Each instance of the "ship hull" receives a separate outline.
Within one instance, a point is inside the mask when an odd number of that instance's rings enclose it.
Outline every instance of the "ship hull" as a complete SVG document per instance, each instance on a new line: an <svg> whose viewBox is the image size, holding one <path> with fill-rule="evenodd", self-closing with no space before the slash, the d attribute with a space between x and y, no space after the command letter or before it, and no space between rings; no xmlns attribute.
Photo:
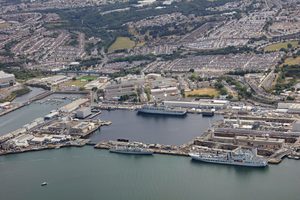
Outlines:
<svg viewBox="0 0 300 200"><path fill-rule="evenodd" d="M142 110L138 110L138 114L145 114L158 115L162 115L177 116L185 116L186 114L186 112L178 112L164 111L148 110L144 110L140 109Z"/></svg>
<svg viewBox="0 0 300 200"><path fill-rule="evenodd" d="M214 112L202 112L202 116L205 117L213 117L214 116Z"/></svg>
<svg viewBox="0 0 300 200"><path fill-rule="evenodd" d="M266 167L267 165L267 163L249 163L237 162L225 160L214 160L202 158L198 156L194 155L190 155L190 156L193 160L198 161L209 163L219 164L228 165L242 166L249 167Z"/></svg>
<svg viewBox="0 0 300 200"><path fill-rule="evenodd" d="M149 151L138 152L128 151L123 151L112 149L108 150L112 153L126 154L131 155L153 155L153 152Z"/></svg>

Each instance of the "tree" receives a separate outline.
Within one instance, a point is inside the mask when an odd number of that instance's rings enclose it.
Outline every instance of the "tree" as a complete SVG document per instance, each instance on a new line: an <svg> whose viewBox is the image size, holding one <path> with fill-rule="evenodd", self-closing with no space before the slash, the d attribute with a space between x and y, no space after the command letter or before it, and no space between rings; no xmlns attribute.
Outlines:
<svg viewBox="0 0 300 200"><path fill-rule="evenodd" d="M230 93L227 97L227 99L231 100L233 97Z"/></svg>
<svg viewBox="0 0 300 200"><path fill-rule="evenodd" d="M217 81L214 85L214 87L220 90L221 89L224 87L222 83L218 81L218 83Z"/></svg>
<svg viewBox="0 0 300 200"><path fill-rule="evenodd" d="M98 88L97 87L93 87L92 90L93 92L97 92Z"/></svg>
<svg viewBox="0 0 300 200"><path fill-rule="evenodd" d="M195 71L195 70L191 68L189 71L189 72L194 73Z"/></svg>
<svg viewBox="0 0 300 200"><path fill-rule="evenodd" d="M80 91L84 91L86 89L84 87L80 87L79 90Z"/></svg>
<svg viewBox="0 0 300 200"><path fill-rule="evenodd" d="M147 97L147 100L150 101L151 99L151 89L148 87L144 89L144 91Z"/></svg>
<svg viewBox="0 0 300 200"><path fill-rule="evenodd" d="M288 96L287 99L288 101L292 101L296 99L295 98L291 96Z"/></svg>
<svg viewBox="0 0 300 200"><path fill-rule="evenodd" d="M283 48L282 48L278 51L282 51L286 53L287 53L287 49Z"/></svg>
<svg viewBox="0 0 300 200"><path fill-rule="evenodd" d="M185 98L185 90L183 89L181 89L180 92L183 98Z"/></svg>
<svg viewBox="0 0 300 200"><path fill-rule="evenodd" d="M192 81L196 81L198 79L198 75L196 73L192 73L191 77L190 75L190 80Z"/></svg>
<svg viewBox="0 0 300 200"><path fill-rule="evenodd" d="M127 101L129 99L129 95L126 94L121 96L120 97L119 101Z"/></svg>
<svg viewBox="0 0 300 200"><path fill-rule="evenodd" d="M227 95L228 93L225 87L222 87L220 90L220 95Z"/></svg>

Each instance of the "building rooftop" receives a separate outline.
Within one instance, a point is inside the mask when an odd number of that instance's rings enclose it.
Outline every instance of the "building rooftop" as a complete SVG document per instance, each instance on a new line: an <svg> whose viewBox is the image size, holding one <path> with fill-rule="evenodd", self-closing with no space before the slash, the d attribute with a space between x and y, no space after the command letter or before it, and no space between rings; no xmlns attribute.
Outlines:
<svg viewBox="0 0 300 200"><path fill-rule="evenodd" d="M256 137L240 136L236 136L236 139L239 140L243 140L256 142L265 143L276 143L281 144L285 142L285 141L286 140L277 138L261 137Z"/></svg>
<svg viewBox="0 0 300 200"><path fill-rule="evenodd" d="M13 78L16 77L12 74L5 73L4 71L0 71L0 78Z"/></svg>

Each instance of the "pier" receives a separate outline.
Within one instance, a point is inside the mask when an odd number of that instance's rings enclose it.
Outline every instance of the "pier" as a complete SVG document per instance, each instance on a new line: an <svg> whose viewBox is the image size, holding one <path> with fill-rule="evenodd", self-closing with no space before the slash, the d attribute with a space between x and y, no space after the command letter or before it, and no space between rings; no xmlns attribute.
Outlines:
<svg viewBox="0 0 300 200"><path fill-rule="evenodd" d="M156 154L176 155L177 156L189 156L188 154L190 150L189 146L182 145L182 146L169 145L155 144L151 144L137 143L139 144L143 146L144 146L150 150L151 150ZM125 146L135 144L138 142L133 142L113 141L102 141L104 142L100 142L95 145L94 148L99 149L104 149L108 150L113 147L117 145L121 146Z"/></svg>

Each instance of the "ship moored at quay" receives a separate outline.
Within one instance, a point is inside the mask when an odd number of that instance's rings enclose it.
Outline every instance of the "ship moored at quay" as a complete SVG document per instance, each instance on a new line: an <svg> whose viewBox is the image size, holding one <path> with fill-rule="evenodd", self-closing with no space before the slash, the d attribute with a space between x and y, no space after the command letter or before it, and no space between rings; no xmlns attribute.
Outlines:
<svg viewBox="0 0 300 200"><path fill-rule="evenodd" d="M257 155L257 149L244 149L238 148L232 151L224 152L219 153L214 151L202 152L196 151L191 149L189 145L175 146L162 145L156 144L146 144L134 142L130 142L126 141L115 141L101 142L96 145L95 144L95 148L104 149L109 149L110 152L115 153L127 154L140 155L165 154L183 156L190 156L194 160L211 163L233 165L249 167L264 167L268 166L268 161L263 157Z"/></svg>
<svg viewBox="0 0 300 200"><path fill-rule="evenodd" d="M152 155L153 153L153 151L136 145L129 145L121 146L117 145L113 147L108 150L112 153L128 154L135 155Z"/></svg>
<svg viewBox="0 0 300 200"><path fill-rule="evenodd" d="M187 112L185 109L169 107L161 105L145 105L138 109L137 108L138 114L145 114L162 115L179 116L184 116L188 113Z"/></svg>
<svg viewBox="0 0 300 200"><path fill-rule="evenodd" d="M96 148L107 149L113 153L140 155L165 154L183 156L190 156L195 160L220 164L235 165L254 167L262 167L267 166L268 161L271 164L278 163L285 157L295 159L299 159L300 139L299 132L295 132L293 128L296 128L300 120L289 114L280 114L281 118L274 117L274 113L256 112L241 113L222 109L224 120L219 120L214 122L212 127L201 135L185 144L179 145L149 144L137 144L124 140L116 142L101 142L94 147ZM103 121L93 117L101 113L102 107L94 107L91 105L88 97L82 97L52 112L44 117L25 126L18 130L14 131L0 138L2 143L1 155L12 153L19 153L28 151L48 149L72 146L82 146L86 144L92 144L87 140L90 134L99 129L100 126L111 125L111 121ZM118 109L125 108L132 110L136 109L141 114L149 114L171 116L185 116L187 112L196 113L202 113L202 116L213 117L216 109L212 107L198 108L188 108L181 105L163 104L159 105L155 103L150 105L128 105L116 104ZM93 110L98 112L93 115L86 115L86 118L80 117L80 113L85 110ZM255 152L245 150L246 149L258 148L258 154L265 157L258 156ZM61 135L71 137L66 140L57 140ZM154 116L160 120L165 117ZM49 101L48 99L40 102L43 103ZM237 150L242 146L243 150ZM201 124L196 123L199 128Z"/></svg>
<svg viewBox="0 0 300 200"><path fill-rule="evenodd" d="M261 157L257 155L257 151L258 150L254 149L251 150L238 148L237 150L228 152L226 153L195 153L193 152L188 154L192 157L193 161L194 160L211 163L242 166L253 167L265 167L268 165L268 161L262 157Z"/></svg>

